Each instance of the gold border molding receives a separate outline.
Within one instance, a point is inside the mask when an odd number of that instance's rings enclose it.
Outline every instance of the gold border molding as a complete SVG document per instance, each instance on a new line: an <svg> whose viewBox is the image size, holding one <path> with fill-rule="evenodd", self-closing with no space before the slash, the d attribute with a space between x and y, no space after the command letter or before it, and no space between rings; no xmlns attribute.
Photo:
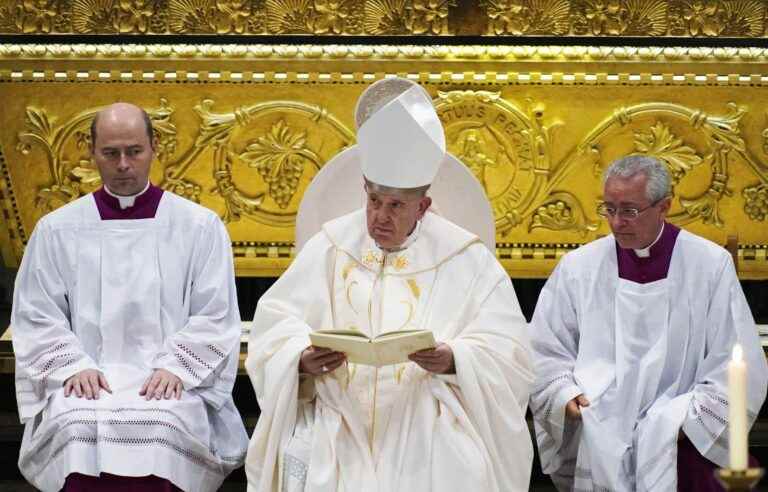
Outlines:
<svg viewBox="0 0 768 492"><path fill-rule="evenodd" d="M695 174L681 190L677 221L721 240L726 234L742 233L738 254L741 278L767 278L768 246L763 240L768 187L768 118L759 96L768 84L766 48L719 48L544 46L285 45L97 44L0 44L0 90L8 104L5 120L9 132L0 155L0 251L9 267L17 263L38 214L87 192L96 181L91 168L80 162L86 119L121 90L125 97L137 97L154 118L162 150L163 187L215 207L230 226L238 275L279 276L295 253L288 231L294 212L293 205L285 209L261 180L266 145L256 145L264 139L306 161L306 180L331 154L354 140L345 105L356 97L365 85L396 74L423 83L434 97L454 149L480 178L487 172L499 233L496 254L514 277L540 277L548 273L562 255L605 231L594 214L596 196L579 189L579 182L592 187L601 167L616 151L616 144L663 153L679 175ZM50 180L24 175L25 158L38 167L51 148ZM67 102L60 111L56 97L69 90L84 97L80 107ZM592 116L583 116L574 101L591 96ZM307 136L324 139L321 156L316 143L297 145ZM231 158L249 174L232 175ZM475 137L485 138L481 153L471 147ZM513 165L518 181L500 175ZM255 224L265 230L256 235L246 231ZM288 199L303 189L294 185Z"/></svg>
<svg viewBox="0 0 768 492"><path fill-rule="evenodd" d="M761 38L766 36L766 3L759 0L34 0L1 0L0 5L0 34L161 35L278 36L282 35L381 36L568 36L716 38Z"/></svg>
<svg viewBox="0 0 768 492"><path fill-rule="evenodd" d="M324 60L382 60L489 61L604 62L736 62L765 63L768 59L768 49L755 47L705 47L561 46L435 45L431 46L407 45L322 45L300 44L60 44L51 42L38 44L0 44L0 60L23 60L44 59L67 60L144 60L148 59L167 60L214 59L239 60L299 60L303 61ZM48 41L55 41L55 37L48 37Z"/></svg>

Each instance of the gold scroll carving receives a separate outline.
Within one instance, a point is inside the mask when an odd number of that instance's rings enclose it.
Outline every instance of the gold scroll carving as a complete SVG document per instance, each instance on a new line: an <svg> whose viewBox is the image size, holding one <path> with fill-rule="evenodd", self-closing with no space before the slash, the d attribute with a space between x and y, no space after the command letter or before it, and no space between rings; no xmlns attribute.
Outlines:
<svg viewBox="0 0 768 492"><path fill-rule="evenodd" d="M35 223L43 214L94 190L101 183L88 153L90 117L102 107L116 100L132 101L148 109L159 143L152 179L161 186L216 211L226 223L233 242L237 275L278 275L293 258L293 224L301 196L317 171L337 152L354 143L353 107L365 86L383 77L397 75L417 80L430 92L446 131L449 150L462 159L485 189L497 221L497 255L513 277L545 277L563 253L610 231L595 211L601 200L601 171L615 158L635 151L655 155L666 163L673 175L674 195L670 221L721 244L738 234L741 278L768 278L768 113L765 102L768 78L763 72L768 52L760 48L546 47L520 46L120 45L0 45L0 96L5 104L0 119L0 250L7 266L17 266Z"/></svg>
<svg viewBox="0 0 768 492"><path fill-rule="evenodd" d="M1 0L0 5L0 34L63 34L194 35L205 34L228 35L381 35L560 36L715 37L758 38L766 36L766 4L759 0L78 0Z"/></svg>

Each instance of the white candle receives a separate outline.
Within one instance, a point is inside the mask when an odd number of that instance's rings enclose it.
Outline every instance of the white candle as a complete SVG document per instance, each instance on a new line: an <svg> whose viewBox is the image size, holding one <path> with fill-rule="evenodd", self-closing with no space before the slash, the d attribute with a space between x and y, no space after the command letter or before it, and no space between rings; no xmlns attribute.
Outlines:
<svg viewBox="0 0 768 492"><path fill-rule="evenodd" d="M748 440L746 410L746 386L747 370L743 355L741 344L734 344L732 358L728 366L729 426L730 462L731 470L746 470L748 462L747 441Z"/></svg>

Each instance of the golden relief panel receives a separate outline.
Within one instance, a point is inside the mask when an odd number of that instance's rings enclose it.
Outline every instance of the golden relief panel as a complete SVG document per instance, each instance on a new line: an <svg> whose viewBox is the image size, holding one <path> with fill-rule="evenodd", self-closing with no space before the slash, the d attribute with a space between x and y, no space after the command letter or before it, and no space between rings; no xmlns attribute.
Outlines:
<svg viewBox="0 0 768 492"><path fill-rule="evenodd" d="M293 227L300 198L316 173L333 155L355 142L352 115L355 102L368 83L395 74L419 81L432 95L446 131L449 150L465 163L485 189L495 214L498 257L513 277L546 277L561 254L610 231L595 211L601 199L601 172L613 159L635 151L655 155L669 166L675 193L669 220L724 245L730 236L738 236L739 274L744 278L768 278L768 108L764 105L768 76L762 74L768 51L760 49L520 47L315 46L57 45L0 45L0 96L4 102L0 129L0 247L6 265L17 266L36 221L45 213L96 189L101 183L89 155L88 125L95 111L116 100L136 101L150 113L159 144L153 182L214 210L226 222L233 244L238 275L279 275L293 257Z"/></svg>
<svg viewBox="0 0 768 492"><path fill-rule="evenodd" d="M44 34L55 33L96 35L100 34L161 35L215 34L222 35L427 35L554 36L727 37L754 38L766 36L766 4L759 0L254 0L1 0L0 5L0 34Z"/></svg>

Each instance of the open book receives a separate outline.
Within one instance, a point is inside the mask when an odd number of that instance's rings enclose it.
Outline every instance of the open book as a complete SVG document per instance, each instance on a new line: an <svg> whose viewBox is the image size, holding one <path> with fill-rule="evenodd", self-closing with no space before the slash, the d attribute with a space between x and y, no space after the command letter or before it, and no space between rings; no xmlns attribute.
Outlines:
<svg viewBox="0 0 768 492"><path fill-rule="evenodd" d="M390 332L378 336L372 339L363 333L355 330L319 330L310 333L311 342L315 346L329 348L333 350L345 353L349 362L357 363L379 367L394 364L409 362L408 355L414 352L436 346L433 332L426 330L406 330Z"/></svg>

